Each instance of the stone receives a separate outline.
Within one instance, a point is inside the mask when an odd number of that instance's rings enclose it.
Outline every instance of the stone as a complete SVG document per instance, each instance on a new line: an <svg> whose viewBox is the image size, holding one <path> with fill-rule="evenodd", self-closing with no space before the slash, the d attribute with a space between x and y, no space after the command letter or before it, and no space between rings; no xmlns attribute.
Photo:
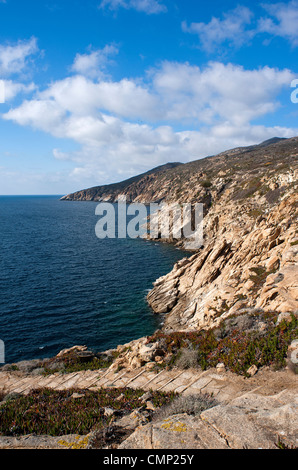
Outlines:
<svg viewBox="0 0 298 470"><path fill-rule="evenodd" d="M134 357L133 357L130 363L130 367L133 369L137 369L141 367L143 363L142 362L140 358L136 356Z"/></svg>
<svg viewBox="0 0 298 470"><path fill-rule="evenodd" d="M224 363L218 363L216 367L217 371L220 373L224 372L225 371L225 367Z"/></svg>
<svg viewBox="0 0 298 470"><path fill-rule="evenodd" d="M152 393L149 391L145 393L138 399L141 401L146 402L146 401L151 399L152 397Z"/></svg>
<svg viewBox="0 0 298 470"><path fill-rule="evenodd" d="M295 393L287 390L272 396L263 396L253 393L249 393L233 400L227 405L223 404L205 411L201 414L201 418L216 430L220 435L225 436L226 441L231 448L236 449L274 449L278 440L278 436L282 436L284 443L290 446L297 446L298 413L298 406Z"/></svg>
<svg viewBox="0 0 298 470"><path fill-rule="evenodd" d="M114 415L115 411L115 410L109 407L105 407L104 410L104 416L109 417Z"/></svg>
<svg viewBox="0 0 298 470"><path fill-rule="evenodd" d="M155 362L160 363L163 361L163 357L161 356L155 356Z"/></svg>
<svg viewBox="0 0 298 470"><path fill-rule="evenodd" d="M154 368L156 364L155 362L147 362L145 366L147 370L150 370Z"/></svg>
<svg viewBox="0 0 298 470"><path fill-rule="evenodd" d="M252 377L253 376L257 373L258 369L256 365L252 365L247 371L247 374Z"/></svg>
<svg viewBox="0 0 298 470"><path fill-rule="evenodd" d="M278 316L276 324L279 325L284 319L287 322L291 322L292 320L292 315L294 315L289 312L285 312L280 314L278 315L280 316ZM296 314L295 316L297 316Z"/></svg>
<svg viewBox="0 0 298 470"><path fill-rule="evenodd" d="M80 398L84 397L84 394L79 394L81 393L74 392L71 396L71 398L77 399Z"/></svg>
<svg viewBox="0 0 298 470"><path fill-rule="evenodd" d="M121 427L125 429L133 429L133 430L140 426L147 424L149 415L148 412L144 413L139 410L134 410L133 412L120 418L114 422L114 426Z"/></svg>
<svg viewBox="0 0 298 470"><path fill-rule="evenodd" d="M146 400L146 409L154 411L156 410L156 408L152 402L153 401L148 400L147 402Z"/></svg>
<svg viewBox="0 0 298 470"><path fill-rule="evenodd" d="M186 414L178 414L157 422L153 422L139 428L117 448L122 449L211 449L227 449L228 447L224 438L219 435L212 427L205 423L198 417L190 416Z"/></svg>
<svg viewBox="0 0 298 470"><path fill-rule="evenodd" d="M298 374L298 339L294 339L296 340L293 340L288 348L287 357L287 365L289 369L290 370L296 374Z"/></svg>
<svg viewBox="0 0 298 470"><path fill-rule="evenodd" d="M0 436L0 449L83 449L87 448L89 441L90 435L83 436L79 435L69 435L57 437L45 436L25 435L27 436L13 437Z"/></svg>
<svg viewBox="0 0 298 470"><path fill-rule="evenodd" d="M87 351L87 346L85 345L77 345L70 348L61 350L56 356L57 357L62 357L71 353L75 353Z"/></svg>

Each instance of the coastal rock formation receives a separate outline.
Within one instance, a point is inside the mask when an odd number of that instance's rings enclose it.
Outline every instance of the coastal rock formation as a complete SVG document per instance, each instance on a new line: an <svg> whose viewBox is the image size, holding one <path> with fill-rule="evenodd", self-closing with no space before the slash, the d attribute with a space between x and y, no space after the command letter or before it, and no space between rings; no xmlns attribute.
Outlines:
<svg viewBox="0 0 298 470"><path fill-rule="evenodd" d="M245 309L259 309L284 313L298 311L298 254L297 219L298 193L290 193L278 204L256 221L247 218L242 224L235 222L235 209L227 204L224 216L219 205L206 215L207 230L205 247L196 254L177 263L169 274L157 280L147 298L153 310L157 313L167 313L163 330L195 330L217 326L224 319ZM215 217L218 222L218 232L216 236L208 238L208 225Z"/></svg>
<svg viewBox="0 0 298 470"><path fill-rule="evenodd" d="M297 410L298 404L297 399L292 392L286 391L270 396L263 396L253 393L249 393L233 400L228 404L221 404L204 411L198 416L193 416L186 414L175 414L157 422L153 422L137 429L134 433L118 447L122 449L235 449L274 449L280 443L288 447L297 447Z"/></svg>
<svg viewBox="0 0 298 470"><path fill-rule="evenodd" d="M297 212L298 202L297 184L298 170L298 137L288 139L274 139L255 146L230 150L215 156L184 164L163 167L130 181L105 187L105 193L80 192L63 198L70 200L75 199L116 201L120 196L134 202L164 202L168 204L199 203L204 204L204 233L203 246L196 247L195 254L177 263L169 274L157 280L147 298L154 312L165 315L164 330L197 330L216 326L224 319L245 309L260 309L266 312L295 313L298 309L298 268L297 264L298 242ZM173 234L163 241L170 241L184 248L192 246L190 239L175 239Z"/></svg>

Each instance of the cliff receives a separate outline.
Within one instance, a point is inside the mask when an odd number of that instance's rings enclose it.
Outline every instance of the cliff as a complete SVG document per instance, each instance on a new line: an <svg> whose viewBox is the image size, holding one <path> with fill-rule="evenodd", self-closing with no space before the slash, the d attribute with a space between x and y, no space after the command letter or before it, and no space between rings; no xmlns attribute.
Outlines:
<svg viewBox="0 0 298 470"><path fill-rule="evenodd" d="M65 198L116 201L119 195L125 195L128 201L141 202L162 201L170 203L204 203L204 246L190 258L180 261L168 275L156 281L153 289L148 295L148 302L156 313L166 314L164 330L195 330L217 326L223 319L244 309L259 309L281 313L297 311L298 268L297 263L297 215L298 137L288 139L275 138L258 145L230 150L215 156L181 165L175 164L162 167L118 185L106 186L104 190L97 190L96 195L90 190L76 193ZM187 240L170 240L187 249Z"/></svg>
<svg viewBox="0 0 298 470"><path fill-rule="evenodd" d="M297 448L297 432L298 310L298 228L297 215L298 137L288 139L272 139L259 145L231 150L212 157L185 164L169 164L118 184L93 188L65 196L63 200L104 200L114 202L122 195L133 202L204 203L204 244L188 257L178 262L170 273L156 281L147 298L154 312L165 316L162 328L150 337L142 338L95 355L82 345L62 351L54 358L4 366L0 371L0 390L3 394L2 411L3 433L9 430L9 435L0 438L0 448L43 448L48 447L126 449ZM73 408L84 409L78 400L90 407L90 396L96 399L96 418L98 414L99 399L104 402L100 410L101 422L93 429L89 423L82 429L85 436L77 435L77 422L67 418L73 425L63 438L43 436L45 428L35 418L32 402L43 406L51 424L59 417L61 406L74 417ZM175 392L180 395L165 407L154 402L162 391L162 400L173 398L165 395ZM11 417L21 405L19 428ZM180 246L187 247L187 240L169 239ZM54 436L61 436L62 429L55 425ZM23 420L24 415L31 411L34 419ZM87 416L85 412L78 418L82 426ZM29 393L29 406L24 398ZM24 436L24 427L29 435Z"/></svg>

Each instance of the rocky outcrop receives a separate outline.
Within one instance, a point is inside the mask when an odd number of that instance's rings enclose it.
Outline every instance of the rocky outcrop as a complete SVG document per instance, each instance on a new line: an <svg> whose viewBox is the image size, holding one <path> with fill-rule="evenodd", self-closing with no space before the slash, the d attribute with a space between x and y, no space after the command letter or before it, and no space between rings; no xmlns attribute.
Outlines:
<svg viewBox="0 0 298 470"><path fill-rule="evenodd" d="M296 433L298 425L297 413L298 403L297 398L294 393L286 390L274 396L262 396L255 393L249 393L233 400L228 404L221 404L206 410L196 417L186 414L179 414L170 416L160 421L151 423L138 429L118 447L122 449L241 449L273 449L280 445L288 447L297 447L298 442Z"/></svg>
<svg viewBox="0 0 298 470"><path fill-rule="evenodd" d="M289 193L281 202L255 221L245 217L239 221L232 203L226 207L222 214L222 204L218 204L206 217L206 245L198 253L177 263L169 274L157 280L147 298L153 310L157 313L166 313L164 330L195 330L217 326L224 319L245 309L259 309L284 313L298 311L298 254L297 219L298 193ZM216 236L212 236L213 220L217 220L218 230Z"/></svg>

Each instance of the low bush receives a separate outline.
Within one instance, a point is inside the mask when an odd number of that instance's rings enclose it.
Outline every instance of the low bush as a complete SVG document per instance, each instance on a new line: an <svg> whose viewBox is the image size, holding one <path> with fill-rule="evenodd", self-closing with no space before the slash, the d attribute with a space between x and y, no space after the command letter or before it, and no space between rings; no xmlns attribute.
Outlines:
<svg viewBox="0 0 298 470"><path fill-rule="evenodd" d="M176 366L181 369L196 368L198 367L198 355L197 351L193 349L183 348L182 348L179 355L178 356L176 362Z"/></svg>
<svg viewBox="0 0 298 470"><path fill-rule="evenodd" d="M204 411L217 405L217 401L211 395L202 393L195 395L180 396L176 398L168 405L162 407L158 410L154 416L154 421L156 421L164 419L171 415L185 413L191 415L200 415Z"/></svg>
<svg viewBox="0 0 298 470"><path fill-rule="evenodd" d="M144 394L144 390L134 390L127 388L122 389L103 389L95 391L71 389L63 391L57 391L49 389L31 391L28 395L21 396L12 401L8 400L0 409L0 434L8 436L31 434L57 436L72 434L84 435L95 429L100 429L108 425L111 418L105 417L104 408L108 407L121 414L126 414L142 406L139 398ZM152 392L151 400L156 408L169 403L176 395L172 393ZM79 393L82 397L72 397L74 392Z"/></svg>
<svg viewBox="0 0 298 470"><path fill-rule="evenodd" d="M163 341L167 353L171 355L170 361L164 362L164 366L172 367L178 365L184 348L192 348L194 351L192 358L194 362L196 353L198 365L204 370L211 367L215 367L219 362L223 362L228 369L240 375L247 375L247 371L253 364L258 367L267 366L271 366L275 368L280 368L285 367L288 347L292 341L298 337L298 319L293 315L290 322L284 320L277 325L276 322L278 314L254 313L254 315L267 323L266 335L263 331L254 330L228 329L228 333L225 332L224 321L222 327L223 334L221 336L216 329L212 330L188 333L184 332L176 332L169 334L165 334L158 332L153 336L148 338L148 342ZM230 321L232 317L228 317L227 321Z"/></svg>

